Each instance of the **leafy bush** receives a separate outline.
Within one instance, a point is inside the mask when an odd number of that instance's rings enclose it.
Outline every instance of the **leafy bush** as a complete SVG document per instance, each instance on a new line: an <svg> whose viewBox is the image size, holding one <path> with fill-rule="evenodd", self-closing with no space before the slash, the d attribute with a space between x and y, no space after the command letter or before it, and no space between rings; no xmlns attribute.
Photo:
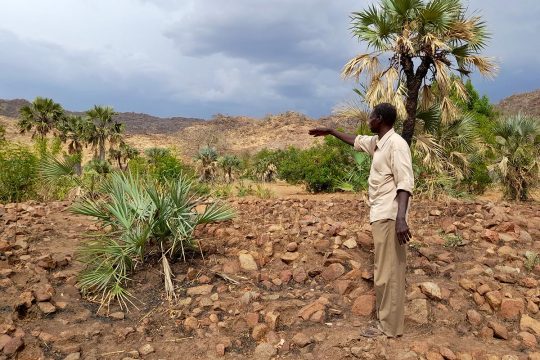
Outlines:
<svg viewBox="0 0 540 360"><path fill-rule="evenodd" d="M22 146L6 143L0 149L0 201L5 202L19 202L36 196L36 183L38 178L37 165L39 161L37 157L27 148Z"/></svg>
<svg viewBox="0 0 540 360"><path fill-rule="evenodd" d="M185 261L185 251L197 249L193 236L196 225L231 219L234 215L232 209L220 202L209 203L205 197L193 196L193 183L182 175L174 181L158 182L127 173L113 173L103 188L105 192L102 197L95 199L86 197L72 207L74 213L94 217L101 227L109 229L100 236L92 239L82 246L80 259L86 266L79 279L79 285L84 294L100 296L101 305L107 305L114 300L118 300L121 306L126 306L132 296L126 288L130 275L137 265L148 260L146 256L152 248L160 252L165 276L165 289L168 296L175 296L168 259L175 259L181 255ZM201 214L195 209L204 204L204 210Z"/></svg>
<svg viewBox="0 0 540 360"><path fill-rule="evenodd" d="M4 143L6 140L5 136L6 132L6 131L5 127L1 124L0 125L0 143Z"/></svg>

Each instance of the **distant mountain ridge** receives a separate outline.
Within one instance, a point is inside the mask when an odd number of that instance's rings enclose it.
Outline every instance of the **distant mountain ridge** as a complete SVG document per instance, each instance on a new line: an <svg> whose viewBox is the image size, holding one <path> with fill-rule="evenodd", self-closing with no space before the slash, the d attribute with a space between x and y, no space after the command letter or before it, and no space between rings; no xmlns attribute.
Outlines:
<svg viewBox="0 0 540 360"><path fill-rule="evenodd" d="M516 114L520 112L524 114L540 118L540 89L529 92L517 94L512 95L502 100L497 104L497 108L504 114Z"/></svg>
<svg viewBox="0 0 540 360"><path fill-rule="evenodd" d="M127 133L132 134L145 134L149 133L156 134L167 134L177 132L189 126L205 121L204 119L180 117L162 118L142 113L128 112L119 112L115 119L119 122L125 124ZM20 108L31 103L24 99L20 99L6 100L0 99L0 115L12 118L18 118ZM66 109L66 113L77 114L83 114L83 112L74 112Z"/></svg>

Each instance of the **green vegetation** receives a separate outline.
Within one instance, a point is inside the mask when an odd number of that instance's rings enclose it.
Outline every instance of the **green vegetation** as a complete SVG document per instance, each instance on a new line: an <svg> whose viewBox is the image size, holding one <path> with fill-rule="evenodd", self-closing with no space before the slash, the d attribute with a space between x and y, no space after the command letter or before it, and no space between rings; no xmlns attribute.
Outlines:
<svg viewBox="0 0 540 360"><path fill-rule="evenodd" d="M469 16L465 5L459 0L381 0L376 4L371 5L366 9L352 14L352 33L372 51L357 55L346 64L342 72L343 76L354 78L359 82L361 76L366 76L362 94L366 103L371 107L381 102L389 102L395 105L401 117L404 121L402 135L408 143L412 143L416 122L424 117L426 113L438 113L442 123L446 125L460 115L451 97L453 93L463 100L467 100L467 92L462 80L462 76L468 76L475 68L484 76L493 76L498 69L492 59L480 55L489 37L484 21L478 16ZM385 61L388 57L388 53L392 54L389 63Z"/></svg>
<svg viewBox="0 0 540 360"><path fill-rule="evenodd" d="M459 234L448 234L444 236L445 241L444 243L444 247L449 247L453 248L464 245L463 244L463 240Z"/></svg>
<svg viewBox="0 0 540 360"><path fill-rule="evenodd" d="M540 257L537 252L531 251L526 251L525 255L525 259L524 266L529 272L533 270L535 266L540 265Z"/></svg>
<svg viewBox="0 0 540 360"><path fill-rule="evenodd" d="M12 144L3 144L0 148L0 201L5 202L17 202L29 199L36 195L37 170L38 158L31 150L26 147Z"/></svg>
<svg viewBox="0 0 540 360"><path fill-rule="evenodd" d="M118 300L123 307L130 301L131 295L125 288L136 265L152 259L148 256L152 249L160 253L164 271L166 292L170 297L175 296L171 278L171 272L169 261L181 257L185 260L186 252L198 250L193 237L193 231L197 225L231 219L234 215L233 211L225 204L218 202L209 203L207 199L193 193L193 183L183 175L173 181L158 182L135 175L116 172L103 184L103 193L99 198L85 197L72 206L75 213L94 217L101 227L109 229L100 236L86 242L81 250L81 259L87 266L80 276L79 285L85 294L99 296L100 303L107 305L114 300ZM202 213L197 212L196 208L204 203L204 209Z"/></svg>

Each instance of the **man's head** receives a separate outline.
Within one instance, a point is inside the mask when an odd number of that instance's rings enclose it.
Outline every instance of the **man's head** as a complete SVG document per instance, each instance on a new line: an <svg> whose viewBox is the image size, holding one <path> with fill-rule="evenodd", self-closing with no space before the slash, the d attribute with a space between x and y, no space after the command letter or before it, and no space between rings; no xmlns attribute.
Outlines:
<svg viewBox="0 0 540 360"><path fill-rule="evenodd" d="M396 120L397 114L396 108L392 105L388 103L382 103L375 106L372 111L369 117L368 122L370 129L373 133L379 133L383 127L393 127Z"/></svg>

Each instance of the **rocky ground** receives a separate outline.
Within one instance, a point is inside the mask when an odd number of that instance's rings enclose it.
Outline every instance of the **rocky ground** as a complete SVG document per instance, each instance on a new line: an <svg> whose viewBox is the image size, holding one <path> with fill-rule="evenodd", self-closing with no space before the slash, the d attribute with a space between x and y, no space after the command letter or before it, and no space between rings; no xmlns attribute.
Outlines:
<svg viewBox="0 0 540 360"><path fill-rule="evenodd" d="M416 202L410 215L414 238L408 253L406 335L397 339L364 339L359 336L360 329L373 319L374 299L372 280L372 246L367 206L356 197L314 197L272 199L233 199L239 215L235 220L197 230L205 256L194 254L187 263L173 263L178 298L170 302L163 298L163 282L156 256L151 255L146 264L138 269L130 288L137 299L128 312L112 305L108 312L90 299L82 299L76 284L76 276L82 265L75 260L76 247L95 227L90 220L70 214L67 203L29 203L0 205L0 358L35 359L271 359L484 359L489 360L540 359L537 342L540 338L540 266L527 263L525 251L540 251L540 208L538 204L511 204L484 202Z"/></svg>

